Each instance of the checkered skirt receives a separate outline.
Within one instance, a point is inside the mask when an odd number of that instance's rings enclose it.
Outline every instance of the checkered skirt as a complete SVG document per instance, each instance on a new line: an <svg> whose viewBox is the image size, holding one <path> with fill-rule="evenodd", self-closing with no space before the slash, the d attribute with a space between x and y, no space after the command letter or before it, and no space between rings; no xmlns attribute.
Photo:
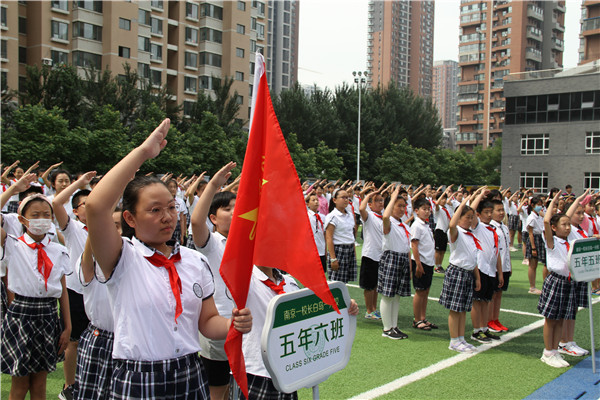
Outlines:
<svg viewBox="0 0 600 400"><path fill-rule="evenodd" d="M327 262L329 273L329 280L340 281L346 283L350 281L355 281L357 278L357 264L354 244L345 244L343 245L334 245L334 251L339 264L339 268L336 272L331 269L331 262L328 254Z"/></svg>
<svg viewBox="0 0 600 400"><path fill-rule="evenodd" d="M145 361L114 359L114 366L111 399L166 399L170 400L181 399L210 399L206 373L198 354L194 353L174 359L157 361Z"/></svg>
<svg viewBox="0 0 600 400"><path fill-rule="evenodd" d="M537 252L537 261L545 265L546 261L546 251L545 242L544 242L541 234L533 234L535 245ZM526 250L525 259L532 259L532 248L531 243L529 239L529 233L524 234L524 242L526 246Z"/></svg>
<svg viewBox="0 0 600 400"><path fill-rule="evenodd" d="M588 300L588 283L586 282L575 282L576 301L577 307L582 307L587 308L589 307Z"/></svg>
<svg viewBox="0 0 600 400"><path fill-rule="evenodd" d="M77 384L74 389L74 399L92 399L103 400L109 398L111 391L111 382L114 366L112 354L114 339L114 333L96 328L93 324L89 324L80 337L78 348L77 361L76 380Z"/></svg>
<svg viewBox="0 0 600 400"><path fill-rule="evenodd" d="M468 271L455 265L450 264L448 268L445 272L443 286L439 299L439 303L451 311L460 312L471 311L474 286L475 279L472 271Z"/></svg>
<svg viewBox="0 0 600 400"><path fill-rule="evenodd" d="M60 336L62 332L57 310L57 298L32 298L16 295L2 321L2 334L0 350L0 358L1 372L13 376L24 376L34 373L45 371L51 372L56 369L56 365L61 359L58 354Z"/></svg>
<svg viewBox="0 0 600 400"><path fill-rule="evenodd" d="M248 395L250 400L298 400L297 392L287 393L279 392L274 386L272 379L265 377L249 374L247 374L248 388ZM229 391L229 400L246 400L244 395L242 394L241 390L237 390L238 394L237 399L234 394L235 390L231 390L236 384L232 377L231 382L231 387Z"/></svg>
<svg viewBox="0 0 600 400"><path fill-rule="evenodd" d="M552 320L571 319L575 319L575 315L577 310L576 286L574 281L569 281L567 277L559 275L554 272L551 272L544 281L542 292L539 299L537 309L545 317Z"/></svg>
<svg viewBox="0 0 600 400"><path fill-rule="evenodd" d="M520 219L518 215L508 215L508 226L509 230L515 231L519 231L520 227L520 223L521 223Z"/></svg>
<svg viewBox="0 0 600 400"><path fill-rule="evenodd" d="M377 292L384 296L393 297L396 295L406 297L411 295L410 280L410 262L408 257L408 253L402 253L386 250L383 254L380 260L378 278Z"/></svg>

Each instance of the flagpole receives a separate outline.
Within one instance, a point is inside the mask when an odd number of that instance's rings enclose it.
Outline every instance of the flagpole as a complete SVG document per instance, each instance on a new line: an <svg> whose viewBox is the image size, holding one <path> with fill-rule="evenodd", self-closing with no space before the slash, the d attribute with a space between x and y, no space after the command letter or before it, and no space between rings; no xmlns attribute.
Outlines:
<svg viewBox="0 0 600 400"><path fill-rule="evenodd" d="M366 82L366 79L368 72L364 70L364 78L362 77L363 73L362 71L353 71L354 81L358 87L359 100L358 109L358 130L357 137L358 135L357 152L357 165L356 182L360 181L360 157L361 137L360 139L361 133L361 85Z"/></svg>

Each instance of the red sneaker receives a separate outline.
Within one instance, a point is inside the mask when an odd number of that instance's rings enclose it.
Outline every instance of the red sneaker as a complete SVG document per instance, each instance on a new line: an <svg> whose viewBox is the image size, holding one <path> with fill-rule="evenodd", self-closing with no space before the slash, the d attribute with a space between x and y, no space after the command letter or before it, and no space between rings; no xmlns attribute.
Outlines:
<svg viewBox="0 0 600 400"><path fill-rule="evenodd" d="M498 325L497 326L497 321L489 321L487 325L490 331L497 333L502 331Z"/></svg>
<svg viewBox="0 0 600 400"><path fill-rule="evenodd" d="M509 329L500 323L499 320L495 320L497 321L494 321L496 326L502 331L506 332L510 330Z"/></svg>

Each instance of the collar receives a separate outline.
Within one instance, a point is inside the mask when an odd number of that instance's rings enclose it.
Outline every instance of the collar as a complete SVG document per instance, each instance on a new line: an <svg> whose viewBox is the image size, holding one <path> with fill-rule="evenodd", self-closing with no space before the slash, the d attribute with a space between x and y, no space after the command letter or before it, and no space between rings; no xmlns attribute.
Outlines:
<svg viewBox="0 0 600 400"><path fill-rule="evenodd" d="M258 279L262 282L263 281L270 278L255 265L254 264L252 274ZM283 279L283 276L281 275L277 269L273 269L273 275L276 280L275 284L279 284Z"/></svg>
<svg viewBox="0 0 600 400"><path fill-rule="evenodd" d="M414 215L414 220L417 224L418 223L425 225L425 222L416 215L416 212Z"/></svg>
<svg viewBox="0 0 600 400"><path fill-rule="evenodd" d="M351 214L351 212L349 213L350 212L343 213L336 208L335 207L332 211L333 214L339 215L343 217L347 216L347 215Z"/></svg>
<svg viewBox="0 0 600 400"><path fill-rule="evenodd" d="M563 239L557 236L554 236L554 240L558 241L560 244L565 245L563 244L568 243L568 240Z"/></svg>
<svg viewBox="0 0 600 400"><path fill-rule="evenodd" d="M308 208L307 209L308 215L312 217L313 216L316 214L317 214L317 213L313 211Z"/></svg>
<svg viewBox="0 0 600 400"><path fill-rule="evenodd" d="M228 237L226 237L217 231L216 230L212 233L216 236L216 239L222 242L226 242L227 238ZM179 248L179 244L177 241L177 248ZM175 252L175 249L174 250Z"/></svg>
<svg viewBox="0 0 600 400"><path fill-rule="evenodd" d="M144 257L151 257L155 252L160 254L166 257L163 253L148 245L141 241L137 237L133 236L131 240L133 244L135 249L141 252ZM168 241L167 244L173 247L171 254L171 256L180 252L180 244L176 241Z"/></svg>
<svg viewBox="0 0 600 400"><path fill-rule="evenodd" d="M491 225L497 228L501 228L503 225L503 223L494 221L493 219L490 224Z"/></svg>
<svg viewBox="0 0 600 400"><path fill-rule="evenodd" d="M37 242L29 236L27 232L23 233L24 239L27 244L32 244ZM48 234L46 234L42 240L40 242L42 245L47 246L51 241L51 240Z"/></svg>

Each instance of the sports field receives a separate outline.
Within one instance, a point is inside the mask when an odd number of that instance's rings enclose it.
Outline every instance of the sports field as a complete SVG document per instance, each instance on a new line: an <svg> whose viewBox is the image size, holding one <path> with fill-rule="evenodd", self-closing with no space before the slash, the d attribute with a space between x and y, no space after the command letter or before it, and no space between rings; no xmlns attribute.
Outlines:
<svg viewBox="0 0 600 400"><path fill-rule="evenodd" d="M522 399L565 372L568 368L556 369L548 366L539 360L543 347L542 329L543 321L536 309L538 296L528 294L527 267L521 264L522 258L519 251L512 254L513 273L508 292L504 293L500 321L511 330L507 333L501 334L502 340L491 345L481 345L466 338L469 342L481 348L476 354L460 354L448 349L449 340L446 310L433 299L428 305L428 319L439 325L440 329L427 332L412 328L412 298L402 298L400 305L399 328L410 336L405 340L390 340L381 336L382 326L380 321L365 320L364 315L364 301L362 291L355 282L349 286L350 295L356 300L361 308L357 323L357 331L349 364L344 370L333 375L319 386L321 399L374 399ZM580 346L590 350L589 312L586 308L578 313L576 326L575 339ZM48 398L55 399L62 388L63 380L62 364L58 364L57 371L49 375L47 388ZM443 275L435 274L430 294L431 298L438 298L442 286ZM1 398L7 399L10 386L10 376L2 375ZM593 297L595 321L600 321L600 306L598 297ZM312 393L309 388L299 391L299 399L312 399ZM596 323L596 351L600 351L600 324ZM565 356L566 360L574 366L581 358ZM470 335L472 328L468 314L466 336ZM538 271L538 287L541 288L541 265Z"/></svg>

